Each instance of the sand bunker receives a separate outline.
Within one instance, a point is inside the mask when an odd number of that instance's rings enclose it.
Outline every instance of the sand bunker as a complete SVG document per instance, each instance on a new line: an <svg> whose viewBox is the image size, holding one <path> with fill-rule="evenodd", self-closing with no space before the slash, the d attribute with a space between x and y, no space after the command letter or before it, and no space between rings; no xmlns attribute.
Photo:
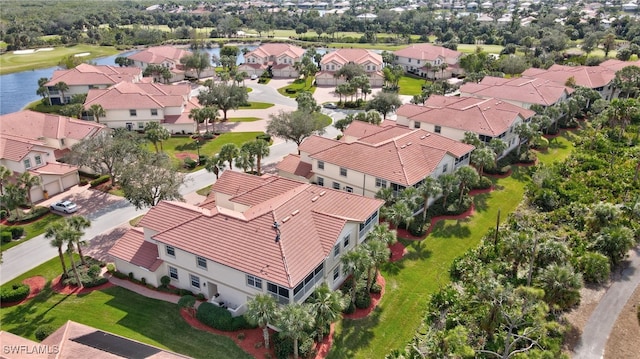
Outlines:
<svg viewBox="0 0 640 359"><path fill-rule="evenodd" d="M75 54L74 57L82 57L89 56L90 54L89 52L85 52L83 53Z"/></svg>
<svg viewBox="0 0 640 359"><path fill-rule="evenodd" d="M38 49L17 50L12 53L18 55L31 54L36 52L47 51L51 51L55 49L53 48L42 48Z"/></svg>

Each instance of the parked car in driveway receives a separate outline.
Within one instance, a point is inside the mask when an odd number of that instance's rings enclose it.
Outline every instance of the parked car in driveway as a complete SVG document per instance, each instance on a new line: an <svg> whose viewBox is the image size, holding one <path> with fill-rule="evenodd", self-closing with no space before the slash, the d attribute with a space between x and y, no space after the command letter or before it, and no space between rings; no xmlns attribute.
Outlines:
<svg viewBox="0 0 640 359"><path fill-rule="evenodd" d="M250 77L251 80L255 80L259 77L255 74L252 74Z"/></svg>
<svg viewBox="0 0 640 359"><path fill-rule="evenodd" d="M50 209L53 210L62 212L67 213L73 213L77 211L78 207L75 203L68 200L64 200L66 201L59 201L52 204L51 203Z"/></svg>
<svg viewBox="0 0 640 359"><path fill-rule="evenodd" d="M337 109L338 107L335 103L329 102L331 103L327 103L323 104L323 107L327 109Z"/></svg>

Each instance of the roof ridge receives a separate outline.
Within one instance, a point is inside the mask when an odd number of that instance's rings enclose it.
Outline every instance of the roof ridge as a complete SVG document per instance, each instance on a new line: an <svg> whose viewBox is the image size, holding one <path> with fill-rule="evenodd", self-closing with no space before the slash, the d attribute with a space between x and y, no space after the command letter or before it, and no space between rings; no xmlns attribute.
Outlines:
<svg viewBox="0 0 640 359"><path fill-rule="evenodd" d="M402 152L399 150L405 148L401 146L398 146L397 139L398 138L394 138L393 140L394 146L395 144L396 149L395 153L397 154L402 172L402 174L406 183L409 183L409 180L403 159L403 157L400 152Z"/></svg>

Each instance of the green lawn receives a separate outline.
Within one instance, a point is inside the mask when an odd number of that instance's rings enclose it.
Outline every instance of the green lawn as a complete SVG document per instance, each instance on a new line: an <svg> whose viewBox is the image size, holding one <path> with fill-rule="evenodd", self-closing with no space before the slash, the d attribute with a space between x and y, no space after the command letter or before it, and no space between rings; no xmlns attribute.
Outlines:
<svg viewBox="0 0 640 359"><path fill-rule="evenodd" d="M481 47L485 52L489 53L498 54L502 51L504 47L501 45L489 45L463 44L459 44L456 50L465 53L472 53L476 51L477 47Z"/></svg>
<svg viewBox="0 0 640 359"><path fill-rule="evenodd" d="M314 77L312 76L305 79L297 79L291 84L278 89L277 91L282 95L292 98L296 98L298 93L303 91L307 91L313 93L315 92L316 88L314 85L313 87ZM287 93L286 90L291 89L297 91L294 93Z"/></svg>
<svg viewBox="0 0 640 359"><path fill-rule="evenodd" d="M21 225L14 225L12 226L24 228L25 237L18 241L14 241L7 243L1 243L0 249L3 251L7 250L41 234L45 232L46 228L51 224L57 221L62 219L63 217L57 214L53 213L49 213L38 220L27 224Z"/></svg>
<svg viewBox="0 0 640 359"><path fill-rule="evenodd" d="M449 282L448 270L453 260L468 250L477 246L487 231L495 226L499 209L501 213L501 222L518 206L523 196L527 179L522 168L514 166L514 172L510 177L495 180L496 191L478 195L474 199L476 212L472 217L462 220L449 220L437 222L431 233L424 241L402 241L408 247L408 253L403 260L393 263L387 263L382 269L386 282L385 294L379 305L369 317L359 320L344 320L337 325L334 344L327 358L382 358L394 348L403 348L411 339L416 332L424 316L424 310L430 294ZM539 157L541 162L546 163L566 158L573 149L572 143L563 136L556 138L554 148L549 149L549 154Z"/></svg>
<svg viewBox="0 0 640 359"><path fill-rule="evenodd" d="M40 276L44 277L47 281L51 280L62 274L62 268L58 256L55 257L44 263L19 276L8 282L4 285L8 285L20 283L25 279L35 276ZM65 253L64 258L68 269L70 265L70 262L67 255ZM74 255L76 261L79 261L79 257L77 253Z"/></svg>
<svg viewBox="0 0 640 359"><path fill-rule="evenodd" d="M257 102L248 102L250 103L246 106L241 106L240 105L239 110L256 109L266 109L274 106L275 105L271 103Z"/></svg>
<svg viewBox="0 0 640 359"><path fill-rule="evenodd" d="M235 118L228 118L227 122L252 122L261 120L260 118L254 117L237 117Z"/></svg>
<svg viewBox="0 0 640 359"><path fill-rule="evenodd" d="M113 47L106 47L91 45L83 45L85 44L68 47L57 47L51 51L41 51L30 54L17 55L12 52L8 52L0 56L0 75L22 71L56 66L61 59L67 56L87 52L91 55L82 58L87 60L116 54L120 52Z"/></svg>
<svg viewBox="0 0 640 359"><path fill-rule="evenodd" d="M399 82L399 95L419 95L422 91L422 86L426 83L425 79L413 76L403 75Z"/></svg>

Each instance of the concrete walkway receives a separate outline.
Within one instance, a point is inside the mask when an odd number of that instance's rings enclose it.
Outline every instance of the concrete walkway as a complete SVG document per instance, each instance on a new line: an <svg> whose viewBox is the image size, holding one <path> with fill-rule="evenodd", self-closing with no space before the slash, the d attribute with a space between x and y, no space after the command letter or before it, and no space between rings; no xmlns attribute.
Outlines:
<svg viewBox="0 0 640 359"><path fill-rule="evenodd" d="M633 293L640 283L640 248L636 247L630 251L628 259L629 264L627 268L622 271L620 278L613 283L609 288L590 317L586 324L578 344L574 350L573 358L580 359L598 359L603 358L606 344L613 326L625 305Z"/></svg>
<svg viewBox="0 0 640 359"><path fill-rule="evenodd" d="M104 275L106 276L111 283L117 286L127 289L143 296L177 304L180 298L178 295L162 292L145 287L145 286L136 284L128 280L122 279L117 278L108 273Z"/></svg>

